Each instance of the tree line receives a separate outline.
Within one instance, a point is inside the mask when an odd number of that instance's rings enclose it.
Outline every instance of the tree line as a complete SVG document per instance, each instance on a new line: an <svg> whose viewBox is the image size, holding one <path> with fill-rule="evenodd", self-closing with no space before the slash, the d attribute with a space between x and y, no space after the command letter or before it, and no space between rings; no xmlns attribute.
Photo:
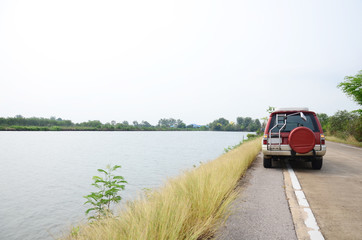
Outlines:
<svg viewBox="0 0 362 240"><path fill-rule="evenodd" d="M357 141L362 142L362 115L360 111L353 111L349 112L345 110L336 112L333 116L329 116L325 113L321 113L317 114L319 120L322 126L324 132L328 135L333 135L346 140L349 136L353 136Z"/></svg>
<svg viewBox="0 0 362 240"><path fill-rule="evenodd" d="M237 117L236 122L233 122L228 120L224 118L220 118L216 120L209 124L209 128L214 131L240 131L257 132L261 130L261 124L259 120L260 119L253 119L249 117L245 117L245 118L241 117Z"/></svg>
<svg viewBox="0 0 362 240"><path fill-rule="evenodd" d="M349 112L345 110L336 112L333 116L329 116L323 113L318 114L318 117L321 123L323 130L328 134L334 135L339 138L346 139L350 136L354 137L357 141L362 142L362 110L360 107L359 109ZM344 93L359 105L362 106L362 69L356 75L352 76L345 76L344 81L338 84L337 87L341 89Z"/></svg>
<svg viewBox="0 0 362 240"><path fill-rule="evenodd" d="M207 130L216 131L247 131L251 132L260 131L261 127L261 122L257 119L253 119L249 117L238 117L235 123L224 118L220 118L206 125L186 124L180 119L168 118L163 118L158 121L157 125L153 125L146 121L134 121L130 123L127 121L116 122L114 120L110 122L104 123L98 120L90 120L86 122L74 123L70 120L65 120L61 118L52 117L48 118L44 118L34 117L26 118L21 115L17 115L14 117L0 117L0 130L47 131L209 131Z"/></svg>

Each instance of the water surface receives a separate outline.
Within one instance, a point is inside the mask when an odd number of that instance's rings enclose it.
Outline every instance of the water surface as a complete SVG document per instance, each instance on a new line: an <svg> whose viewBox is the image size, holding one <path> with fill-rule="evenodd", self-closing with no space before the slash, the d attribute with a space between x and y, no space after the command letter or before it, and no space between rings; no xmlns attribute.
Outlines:
<svg viewBox="0 0 362 240"><path fill-rule="evenodd" d="M97 169L104 168L108 164L117 164L123 167L117 172L128 181L126 188L121 194L123 201L130 200L142 193L142 189L158 187L169 177L176 176L183 170L190 169L194 165L214 159L223 153L224 148L239 143L247 133L235 132L0 132L0 239L52 239L72 225L85 219L84 211L88 208L82 204L86 201L83 196L94 190L91 185L93 176L98 174Z"/></svg>

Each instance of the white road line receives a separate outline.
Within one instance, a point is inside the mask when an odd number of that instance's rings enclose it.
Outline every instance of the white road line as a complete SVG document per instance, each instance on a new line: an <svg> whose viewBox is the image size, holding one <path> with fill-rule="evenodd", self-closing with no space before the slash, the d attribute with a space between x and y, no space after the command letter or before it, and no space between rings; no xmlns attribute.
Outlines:
<svg viewBox="0 0 362 240"><path fill-rule="evenodd" d="M305 196L303 191L301 190L295 190L295 194L297 198L299 205L303 207L308 207L309 209L309 204Z"/></svg>
<svg viewBox="0 0 362 240"><path fill-rule="evenodd" d="M317 223L313 213L306 198L304 193L301 188L301 186L295 173L291 167L289 163L287 163L288 172L290 176L292 184L299 206L303 209L307 216L304 220L305 226L311 230L307 232L309 235L311 240L324 240L323 234L319 231L319 227Z"/></svg>
<svg viewBox="0 0 362 240"><path fill-rule="evenodd" d="M362 150L362 148L355 147L344 144L340 144L343 145L345 147L359 150Z"/></svg>
<svg viewBox="0 0 362 240"><path fill-rule="evenodd" d="M362 150L362 148L349 145L341 143L329 141L327 142L331 142L337 144L338 144L345 147L354 149L358 150Z"/></svg>
<svg viewBox="0 0 362 240"><path fill-rule="evenodd" d="M289 175L290 173L290 176L294 190L301 190L301 187L296 175L295 174L293 170L290 166L289 163L287 164Z"/></svg>

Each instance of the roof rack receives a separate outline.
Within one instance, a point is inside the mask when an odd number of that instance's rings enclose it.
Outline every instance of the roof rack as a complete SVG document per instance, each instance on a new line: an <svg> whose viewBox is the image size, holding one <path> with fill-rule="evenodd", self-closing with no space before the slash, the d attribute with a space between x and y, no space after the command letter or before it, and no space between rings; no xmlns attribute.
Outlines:
<svg viewBox="0 0 362 240"><path fill-rule="evenodd" d="M274 113L275 112L280 111L309 111L309 108L305 107L289 107L287 108L279 108L275 109Z"/></svg>

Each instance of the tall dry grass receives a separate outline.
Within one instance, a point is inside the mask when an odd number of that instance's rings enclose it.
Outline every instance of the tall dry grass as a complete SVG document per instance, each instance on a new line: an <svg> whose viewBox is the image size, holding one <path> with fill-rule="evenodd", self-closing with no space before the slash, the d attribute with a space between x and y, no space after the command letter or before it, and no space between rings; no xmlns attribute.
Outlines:
<svg viewBox="0 0 362 240"><path fill-rule="evenodd" d="M124 210L116 217L112 217L99 221L81 226L78 233L69 235L64 239L126 239L139 240L147 239L151 240L196 239L205 239L213 235L215 229L218 223L227 217L230 204L235 198L237 194L235 190L238 181L255 158L261 148L260 138L250 141L210 162L201 165L197 168L184 172L182 175L168 180L162 188L154 190L145 197L128 203Z"/></svg>

